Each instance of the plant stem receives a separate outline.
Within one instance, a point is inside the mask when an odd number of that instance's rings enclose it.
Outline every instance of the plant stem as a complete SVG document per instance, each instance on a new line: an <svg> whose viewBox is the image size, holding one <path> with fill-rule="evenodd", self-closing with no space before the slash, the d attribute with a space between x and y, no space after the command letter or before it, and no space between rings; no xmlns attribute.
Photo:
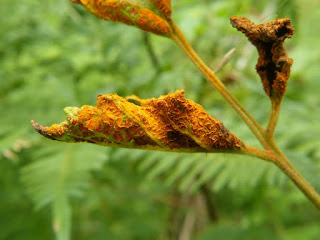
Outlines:
<svg viewBox="0 0 320 240"><path fill-rule="evenodd" d="M277 100L273 99L271 101L272 103L270 117L265 131L266 135L268 138L272 138L274 134L275 129L277 124L280 112L281 100Z"/></svg>
<svg viewBox="0 0 320 240"><path fill-rule="evenodd" d="M301 176L300 174L292 165L290 166L287 165L287 162L280 160L276 162L276 165L290 178L294 183L315 206L320 210L320 195L315 191L314 187L309 184L306 179Z"/></svg>
<svg viewBox="0 0 320 240"><path fill-rule="evenodd" d="M299 172L292 166L294 165L288 165L288 162L290 163L291 162L285 160L282 156L279 156L272 151L268 150L268 151L258 149L253 147L247 146L246 147L242 149L240 154L246 155L259 158L267 161L272 162L280 168L294 183L304 194L320 211L320 196L305 178L303 178Z"/></svg>
<svg viewBox="0 0 320 240"><path fill-rule="evenodd" d="M272 103L270 116L269 119L265 132L265 138L267 142L271 148L277 155L281 157L283 161L285 161L287 165L293 169L294 169L294 166L290 163L289 159L288 159L277 145L277 144L274 139L274 133L278 120L280 112L281 98L280 100L276 100L272 99Z"/></svg>
<svg viewBox="0 0 320 240"><path fill-rule="evenodd" d="M272 108L269 121L265 131L261 126L240 103L227 89L214 73L201 59L193 49L184 36L178 27L173 21L171 24L173 31L171 37L182 49L189 57L192 61L204 75L215 87L240 116L244 121L266 150L261 150L253 147L247 146L238 151L232 153L247 155L259 158L267 161L272 162L278 166L295 184L318 209L320 209L320 196L308 182L301 175L294 167L278 147L273 137L274 131L278 121L280 109L280 102L276 101L277 100L272 101Z"/></svg>
<svg viewBox="0 0 320 240"><path fill-rule="evenodd" d="M184 36L178 27L175 23L171 23L173 31L173 33L171 37L182 49L190 58L192 61L204 75L216 88L220 93L241 117L261 143L266 149L270 149L269 145L264 138L265 132L261 126L247 111L240 103L227 89L224 85L217 77L214 73L201 59L193 49Z"/></svg>
<svg viewBox="0 0 320 240"><path fill-rule="evenodd" d="M239 154L246 155L259 158L269 162L275 163L276 162L278 157L276 155L272 150L263 150L253 147L247 145L243 148L241 148Z"/></svg>
<svg viewBox="0 0 320 240"><path fill-rule="evenodd" d="M272 149L274 153L276 153L281 159L287 163L287 165L293 169L294 169L294 166L290 163L289 159L288 159L277 145L275 141L273 136L271 137L267 137L266 135L267 140L266 140Z"/></svg>
<svg viewBox="0 0 320 240"><path fill-rule="evenodd" d="M143 32L143 40L145 44L146 48L146 49L150 58L152 64L156 71L159 72L160 70L160 64L157 56L151 43L150 38L150 33L146 32Z"/></svg>

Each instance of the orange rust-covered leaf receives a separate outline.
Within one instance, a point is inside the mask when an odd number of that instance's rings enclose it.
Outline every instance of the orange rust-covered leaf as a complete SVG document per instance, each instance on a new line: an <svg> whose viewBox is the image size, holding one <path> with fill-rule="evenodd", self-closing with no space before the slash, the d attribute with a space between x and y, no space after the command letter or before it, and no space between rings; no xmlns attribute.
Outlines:
<svg viewBox="0 0 320 240"><path fill-rule="evenodd" d="M232 26L244 33L252 44L256 46L259 54L259 58L256 67L257 71L261 78L266 94L271 98L281 99L286 91L287 85L287 81L290 75L290 69L293 61L287 54L283 45L285 38L291 38L294 32L294 29L291 24L291 20L288 18L280 19L264 24L256 25L244 17L233 16L231 19Z"/></svg>
<svg viewBox="0 0 320 240"><path fill-rule="evenodd" d="M64 108L68 119L58 125L55 124L50 127L44 127L32 121L32 125L39 133L48 138L66 142L86 142L109 146L114 146L128 148L150 149L168 151L189 151L194 152L201 151L205 152L233 150L239 149L244 146L243 142L233 134L219 121L210 116L200 105L184 97L184 91L182 90L161 97L144 100L134 96L123 98L115 94L99 95L96 107L85 105L80 108L74 107L70 107Z"/></svg>
<svg viewBox="0 0 320 240"><path fill-rule="evenodd" d="M171 0L154 0L154 1L156 5L156 6L162 15L164 15L169 21L171 18L172 11L171 6Z"/></svg>
<svg viewBox="0 0 320 240"><path fill-rule="evenodd" d="M166 0L141 0L143 1L135 0L71 0L71 2L80 4L84 6L86 10L90 12L99 18L104 20L123 23L123 24L135 26L143 30L151 32L160 35L169 37L172 31L172 30L168 21L171 15L171 10L170 1Z"/></svg>

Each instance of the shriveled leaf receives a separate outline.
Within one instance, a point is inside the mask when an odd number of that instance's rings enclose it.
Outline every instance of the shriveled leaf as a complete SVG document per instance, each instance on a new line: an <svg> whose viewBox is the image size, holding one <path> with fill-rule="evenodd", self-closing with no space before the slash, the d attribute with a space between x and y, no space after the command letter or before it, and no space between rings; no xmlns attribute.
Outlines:
<svg viewBox="0 0 320 240"><path fill-rule="evenodd" d="M124 99L116 94L99 95L96 107L86 105L80 108L74 107L68 107L64 109L67 116L67 120L59 124L55 124L50 127L44 127L32 121L32 125L40 134L51 139L67 142L87 142L101 145L119 147L168 151L189 152L227 152L239 150L245 144L233 134L219 121L210 116L200 105L184 97L184 91L182 90L161 97L144 100L134 96L130 96Z"/></svg>
<svg viewBox="0 0 320 240"><path fill-rule="evenodd" d="M264 24L256 25L244 17L239 17L233 16L230 21L233 27L244 33L252 44L256 46L259 54L259 58L256 67L258 74L260 75L265 92L271 99L276 98L281 99L286 91L287 85L287 81L290 75L290 71L293 61L287 54L283 45L286 38L291 38L294 32L294 29L291 24L291 20L288 18L280 19Z"/></svg>

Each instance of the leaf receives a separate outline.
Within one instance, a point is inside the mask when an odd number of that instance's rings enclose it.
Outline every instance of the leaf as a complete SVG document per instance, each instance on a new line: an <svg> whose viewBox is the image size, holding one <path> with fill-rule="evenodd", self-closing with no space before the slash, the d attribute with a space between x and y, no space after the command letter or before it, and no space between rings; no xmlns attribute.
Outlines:
<svg viewBox="0 0 320 240"><path fill-rule="evenodd" d="M70 239L71 231L71 207L69 203L66 195L60 194L59 195L56 199L55 198L53 209L53 228L58 240L68 240Z"/></svg>
<svg viewBox="0 0 320 240"><path fill-rule="evenodd" d="M67 116L67 120L59 125L55 124L50 127L44 127L32 121L32 125L39 133L48 138L66 142L87 142L107 146L142 149L185 152L226 152L238 150L244 146L243 142L233 134L219 121L210 116L200 105L195 103L191 100L184 98L184 90L174 92L156 99L155 98L143 100L135 96L130 96L125 99L115 94L99 95L96 107L86 105L81 108L73 107L68 107L64 109Z"/></svg>
<svg viewBox="0 0 320 240"><path fill-rule="evenodd" d="M258 73L262 81L265 92L271 99L276 98L282 98L286 91L287 85L287 81L290 75L290 70L293 60L289 58L283 45L285 38L291 38L294 32L294 29L291 24L291 20L288 18L276 20L267 24L261 24L257 26L246 18L233 16L230 20L233 27L244 33L252 44L255 45L259 53L259 58L256 67Z"/></svg>
<svg viewBox="0 0 320 240"><path fill-rule="evenodd" d="M172 31L169 23L171 15L171 5L170 0L154 0L156 1L147 0L142 1L132 0L71 0L72 2L80 4L84 6L86 10L90 12L99 18L108 21L118 22L123 23L127 25L132 25L137 27L143 30L151 32L156 34L165 36L169 36Z"/></svg>
<svg viewBox="0 0 320 240"><path fill-rule="evenodd" d="M193 168L189 170L183 178L179 187L180 190L183 191L187 190L187 189L193 185L194 181L196 181L199 176L204 170L208 165L208 162L206 158L205 160L199 161L200 162L194 161L194 163ZM193 158L195 159L198 157L196 156Z"/></svg>
<svg viewBox="0 0 320 240"><path fill-rule="evenodd" d="M176 160L176 164L177 166L171 171L166 174L170 175L167 177L166 183L168 186L172 185L181 178L183 178L186 173L191 169L194 163L195 163L194 158L189 157L184 159Z"/></svg>
<svg viewBox="0 0 320 240"><path fill-rule="evenodd" d="M159 9L160 13L164 15L168 20L170 20L172 11L171 6L171 0L154 0L155 3L157 8Z"/></svg>
<svg viewBox="0 0 320 240"><path fill-rule="evenodd" d="M159 159L158 164L149 171L147 175L147 179L153 179L158 176L165 173L175 164L176 156L172 155L165 158Z"/></svg>
<svg viewBox="0 0 320 240"><path fill-rule="evenodd" d="M21 179L28 194L34 202L36 208L39 209L49 205L52 209L53 215L52 224L58 240L64 240L69 239L71 228L71 212L70 198L77 198L82 197L84 192L89 187L89 173L93 170L100 169L103 163L106 159L104 153L96 154L93 159L89 152L80 145L68 145L64 151L58 146L53 146L51 144L49 153L47 148L39 148L33 156L37 160L21 169ZM56 150L51 153L52 149Z"/></svg>
<svg viewBox="0 0 320 240"><path fill-rule="evenodd" d="M219 154L186 154L150 152L146 152L146 156L142 157L139 162L137 170L145 174L147 179L160 178L167 187L177 186L180 192L188 191L195 192L205 184L217 193L226 188L233 190L240 188L253 188L262 183L266 183L271 186L283 186L288 180L284 174L274 165L262 161L258 161L252 157L236 155L231 156ZM133 161L133 156L129 156L128 160ZM123 151L121 148L117 150Z"/></svg>

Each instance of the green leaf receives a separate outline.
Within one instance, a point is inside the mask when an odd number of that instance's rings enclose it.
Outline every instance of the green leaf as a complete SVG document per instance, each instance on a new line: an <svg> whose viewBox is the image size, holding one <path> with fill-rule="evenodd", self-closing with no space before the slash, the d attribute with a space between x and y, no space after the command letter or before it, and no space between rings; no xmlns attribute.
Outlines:
<svg viewBox="0 0 320 240"><path fill-rule="evenodd" d="M53 214L53 227L58 240L66 240L70 238L71 222L71 211L70 200L73 198L78 198L82 197L89 184L90 171L100 169L106 158L102 151L95 151L94 157L85 149L80 145L71 145L62 147L61 144L56 145L52 145L48 148L41 148L35 151L34 157L42 157L27 165L21 169L21 180L25 186L27 192L33 201L37 210L46 206L51 206ZM90 150L99 150L92 146ZM56 151L52 151L54 147Z"/></svg>

